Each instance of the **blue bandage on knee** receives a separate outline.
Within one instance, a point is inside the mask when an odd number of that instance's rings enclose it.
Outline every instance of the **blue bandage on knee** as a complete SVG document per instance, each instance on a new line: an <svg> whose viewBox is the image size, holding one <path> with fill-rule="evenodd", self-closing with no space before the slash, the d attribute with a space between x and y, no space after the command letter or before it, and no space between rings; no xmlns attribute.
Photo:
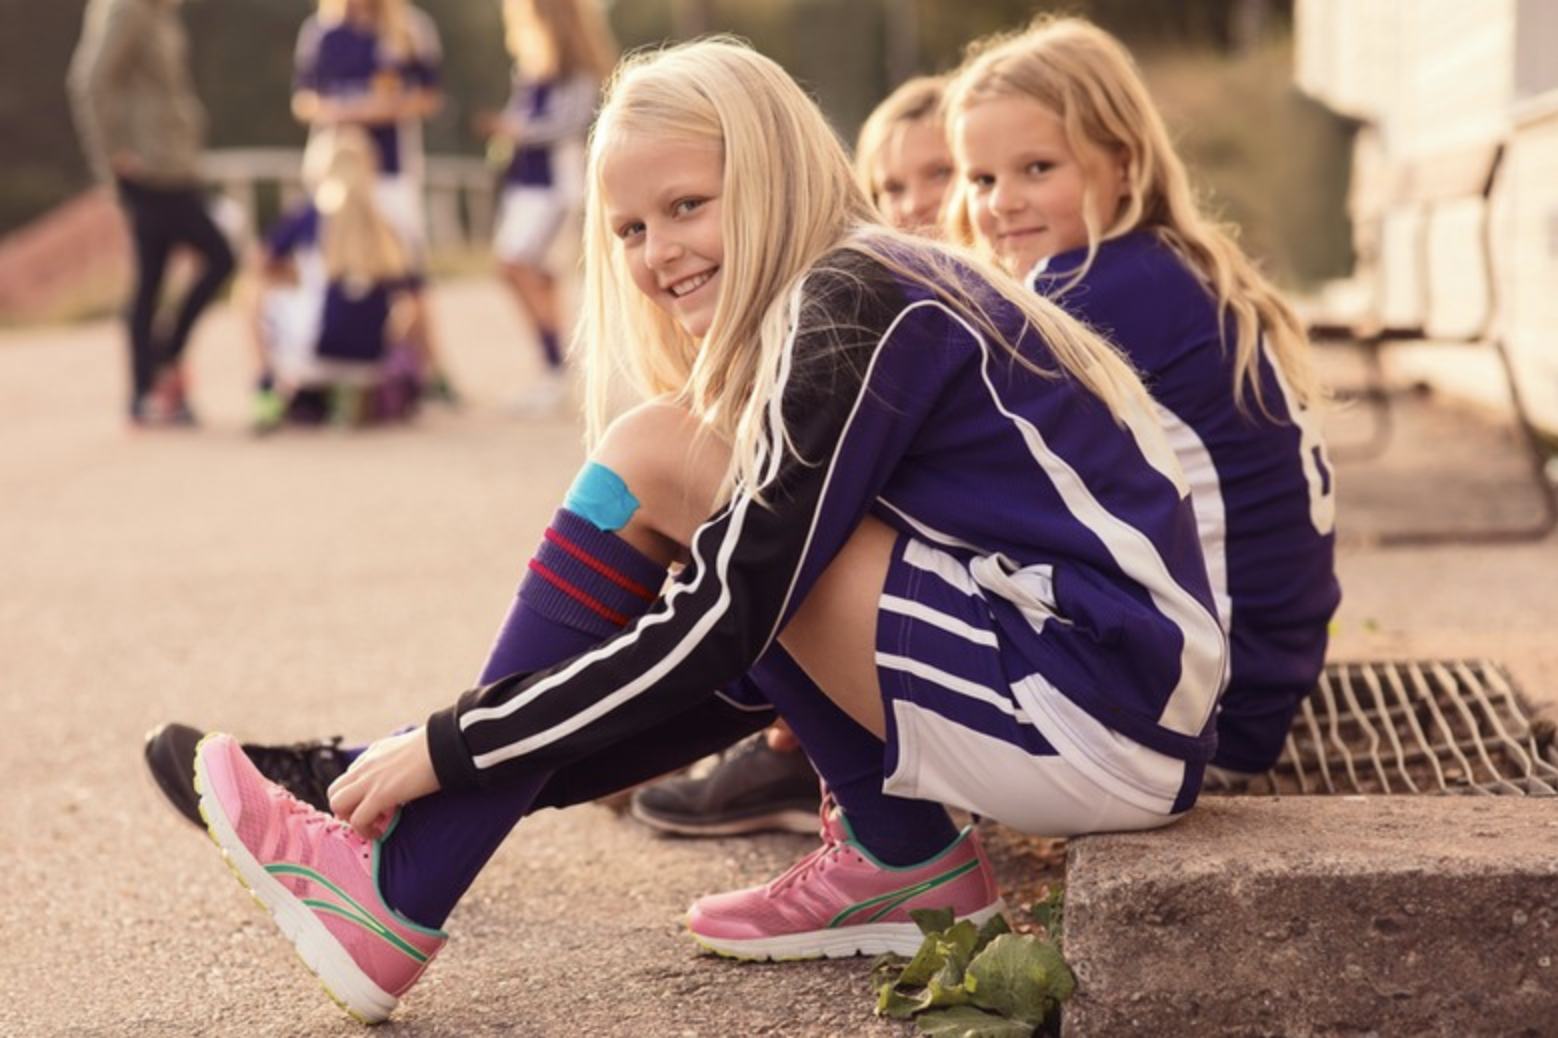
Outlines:
<svg viewBox="0 0 1558 1038"><path fill-rule="evenodd" d="M566 494L562 507L591 523L601 531L612 532L621 529L639 507L640 503L629 490L625 482L612 469L590 460L584 465Z"/></svg>

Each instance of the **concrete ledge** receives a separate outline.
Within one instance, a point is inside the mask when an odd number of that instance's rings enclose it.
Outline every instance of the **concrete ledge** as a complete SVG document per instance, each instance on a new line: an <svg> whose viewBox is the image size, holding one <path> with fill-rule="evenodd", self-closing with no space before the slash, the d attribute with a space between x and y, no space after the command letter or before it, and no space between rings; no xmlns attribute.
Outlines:
<svg viewBox="0 0 1558 1038"><path fill-rule="evenodd" d="M1066 1038L1147 1034L1162 1036L1530 1036L1558 1034L1558 800L1511 797L1207 797L1181 822L1157 833L1096 835L1071 840L1067 866L1064 944L1080 985L1063 1012Z"/></svg>

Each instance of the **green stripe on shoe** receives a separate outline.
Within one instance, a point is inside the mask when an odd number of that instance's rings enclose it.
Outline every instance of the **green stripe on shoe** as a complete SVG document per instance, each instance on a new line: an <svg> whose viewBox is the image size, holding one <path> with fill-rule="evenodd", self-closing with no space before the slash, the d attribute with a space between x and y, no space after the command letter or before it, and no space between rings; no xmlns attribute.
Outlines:
<svg viewBox="0 0 1558 1038"><path fill-rule="evenodd" d="M383 924L343 890L315 870L302 866L285 863L264 866L269 874L294 876L307 880L334 893L344 905L315 898L300 898L301 903L313 910L325 912L357 924L390 944L418 963L426 963L430 957L406 941Z"/></svg>
<svg viewBox="0 0 1558 1038"><path fill-rule="evenodd" d="M866 921L874 922L891 913L904 903L941 886L954 881L970 871L979 867L979 860L973 859L955 869L923 882L859 902L844 909L828 922L828 929L848 924L850 916L863 911L872 912Z"/></svg>

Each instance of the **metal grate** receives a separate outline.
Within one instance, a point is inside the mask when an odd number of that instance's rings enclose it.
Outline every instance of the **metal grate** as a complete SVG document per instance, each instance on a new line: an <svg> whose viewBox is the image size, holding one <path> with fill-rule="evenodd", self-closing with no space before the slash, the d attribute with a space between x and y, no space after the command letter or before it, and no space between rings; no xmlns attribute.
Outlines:
<svg viewBox="0 0 1558 1038"><path fill-rule="evenodd" d="M1270 772L1255 777L1208 776L1207 793L1287 794L1387 794L1558 795L1558 750L1554 746L1554 718L1531 715L1504 669L1489 661L1431 661L1329 663L1314 693L1304 702L1289 734L1283 754Z"/></svg>

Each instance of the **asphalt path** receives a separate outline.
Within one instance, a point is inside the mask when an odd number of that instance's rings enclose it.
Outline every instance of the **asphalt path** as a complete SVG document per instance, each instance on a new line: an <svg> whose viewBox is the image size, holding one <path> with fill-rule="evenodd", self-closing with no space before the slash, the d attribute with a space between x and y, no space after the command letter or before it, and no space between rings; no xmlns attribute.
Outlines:
<svg viewBox="0 0 1558 1038"><path fill-rule="evenodd" d="M201 834L164 807L142 772L141 737L152 725L175 719L268 742L332 733L373 738L448 703L473 678L530 552L582 457L581 430L571 415L522 421L504 408L536 372L535 354L507 297L485 280L437 285L434 310L448 363L465 397L461 408L430 407L412 427L376 431L296 430L257 440L245 428L251 350L237 314L222 308L201 324L192 352L199 431L128 434L120 418L124 362L119 326L108 321L0 332L0 754L9 780L0 799L0 869L16 895L0 923L9 954L0 976L0 1035L349 1035L363 1030L325 997ZM768 879L814 845L806 836L690 841L659 838L601 805L539 815L522 824L451 919L452 943L380 1033L414 1035L907 1035L909 1028L873 1018L867 961L753 966L700 957L680 929L679 915L695 896ZM1341 556L1346 599L1335 629L1336 656L1467 656L1502 660L1533 698L1553 702L1558 670L1549 641L1558 584L1558 547L1552 541L1526 546L1385 551L1359 543ZM1447 499L1516 496L1512 475L1487 475L1483 459L1511 455L1473 416L1435 414L1492 490L1460 495L1391 461L1360 472L1374 500L1342 512L1361 526L1443 513Z"/></svg>

